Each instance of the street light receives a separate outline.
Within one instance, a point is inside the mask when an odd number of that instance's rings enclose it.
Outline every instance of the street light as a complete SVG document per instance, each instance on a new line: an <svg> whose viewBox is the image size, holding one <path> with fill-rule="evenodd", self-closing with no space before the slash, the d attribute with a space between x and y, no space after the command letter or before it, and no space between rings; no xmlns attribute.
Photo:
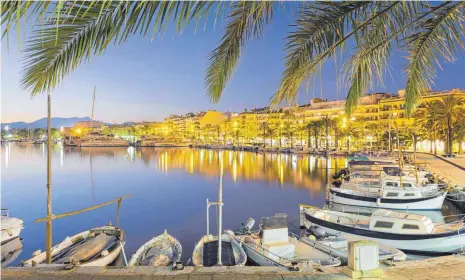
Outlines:
<svg viewBox="0 0 465 280"><path fill-rule="evenodd" d="M9 125L5 126L5 128L4 128L6 132L9 130L9 126L7 126Z"/></svg>

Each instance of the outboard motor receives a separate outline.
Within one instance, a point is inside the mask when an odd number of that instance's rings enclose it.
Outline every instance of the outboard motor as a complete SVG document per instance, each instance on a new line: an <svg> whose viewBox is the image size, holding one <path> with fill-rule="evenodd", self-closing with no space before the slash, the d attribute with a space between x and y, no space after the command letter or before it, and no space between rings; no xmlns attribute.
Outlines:
<svg viewBox="0 0 465 280"><path fill-rule="evenodd" d="M247 218L249 219L245 222L243 222L240 230L242 231L240 232L246 233L250 232L250 231L253 227L255 223L255 220L252 218Z"/></svg>
<svg viewBox="0 0 465 280"><path fill-rule="evenodd" d="M326 236L326 230L321 227L315 226L311 226L310 231L318 238L322 238Z"/></svg>

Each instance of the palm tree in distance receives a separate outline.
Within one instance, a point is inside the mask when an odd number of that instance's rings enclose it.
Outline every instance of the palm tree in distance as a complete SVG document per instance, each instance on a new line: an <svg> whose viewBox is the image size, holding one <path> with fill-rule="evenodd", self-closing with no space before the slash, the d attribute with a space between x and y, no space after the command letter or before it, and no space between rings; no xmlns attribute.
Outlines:
<svg viewBox="0 0 465 280"><path fill-rule="evenodd" d="M453 132L455 124L465 116L465 109L461 105L464 100L453 95L449 95L444 97L435 102L437 107L438 122L445 124L447 130L446 137L446 154L453 154Z"/></svg>
<svg viewBox="0 0 465 280"><path fill-rule="evenodd" d="M438 115L439 109L438 105L435 101L434 103L429 103L425 104L424 110L417 110L415 113L415 119L419 126L428 131L430 136L430 140L432 144L430 152L437 154L437 147L436 142L437 138L441 125L439 121L439 117Z"/></svg>
<svg viewBox="0 0 465 280"><path fill-rule="evenodd" d="M2 1L2 23L4 27L3 39L15 28L28 19L35 23L35 28L26 39L21 84L34 95L55 89L62 80L84 62L103 53L111 43L120 44L137 34L153 37L167 29L172 23L177 34L181 33L188 24L205 25L210 13L216 18L226 13L224 33L218 45L211 53L205 79L207 91L212 101L218 101L238 64L243 49L249 40L259 38L264 32L265 26L277 12L297 11L296 21L286 38L285 69L272 103L280 104L284 101L294 102L301 84L318 75L323 64L332 57L345 57L337 54L344 50L345 45L355 45L353 54L345 62L345 68L341 70L345 75L350 86L346 101L346 113L350 116L362 96L375 85L382 85L389 60L394 48L407 52L405 68L407 78L406 91L406 112L410 116L419 97L428 89L436 73L435 69L440 60L454 61L459 48L463 48L465 35L464 18L465 2L370 1L314 2L289 3L265 1L212 2L200 1L41 1Z"/></svg>
<svg viewBox="0 0 465 280"><path fill-rule="evenodd" d="M317 120L313 121L310 121L307 125L309 132L312 131L314 136L315 142L315 148L318 149L319 149L318 140L320 132L324 124L321 120ZM310 136L310 133L309 134Z"/></svg>

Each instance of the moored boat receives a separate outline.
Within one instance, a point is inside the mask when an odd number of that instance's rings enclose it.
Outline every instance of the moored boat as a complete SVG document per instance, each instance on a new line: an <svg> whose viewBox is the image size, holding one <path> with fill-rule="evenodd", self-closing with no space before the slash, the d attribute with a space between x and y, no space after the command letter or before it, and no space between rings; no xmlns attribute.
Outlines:
<svg viewBox="0 0 465 280"><path fill-rule="evenodd" d="M11 239L9 241L2 244L0 249L1 253L1 267L6 267L13 263L18 257L21 254L23 247L21 240L19 237L15 237L17 238Z"/></svg>
<svg viewBox="0 0 465 280"><path fill-rule="evenodd" d="M336 203L359 206L377 208L416 210L429 210L441 209L445 198L447 194L447 191L439 191L436 187L429 188L425 187L421 188L401 188L397 187L375 188L373 191L368 188L361 188L355 187L351 188L347 187L342 188L331 186L329 188L329 200Z"/></svg>
<svg viewBox="0 0 465 280"><path fill-rule="evenodd" d="M318 230L320 234L325 236L329 235L340 236L346 234L351 237L374 240L379 243L391 246L399 249L406 253L417 254L425 254L429 255L459 253L463 251L465 242L465 226L463 215L457 216L458 220L447 224L437 224L432 222L430 218L421 215L382 209L378 209L370 216L366 216L348 213L338 212L311 206L300 205L301 217L301 227L314 231Z"/></svg>
<svg viewBox="0 0 465 280"><path fill-rule="evenodd" d="M125 242L125 233L122 229L109 225L91 229L66 238L58 244L52 247L51 253L52 257L52 264L57 265L92 266L106 266L113 262L119 255ZM21 263L24 266L45 265L46 257L46 252L39 251L31 258Z"/></svg>
<svg viewBox="0 0 465 280"><path fill-rule="evenodd" d="M131 266L165 266L176 265L180 260L182 253L182 247L179 241L175 238L167 233L166 229L164 233L158 236L154 237L141 246L134 254L131 258L128 265Z"/></svg>
<svg viewBox="0 0 465 280"><path fill-rule="evenodd" d="M274 266L288 270L304 270L308 268L312 271L314 266L339 266L341 263L339 259L332 256L301 241L301 238L293 234L288 231L287 215L283 214L276 214L274 217L262 217L259 231L249 231L253 226L254 220L250 218L240 232L235 234L231 232L229 234L241 243L249 259L261 266Z"/></svg>
<svg viewBox="0 0 465 280"><path fill-rule="evenodd" d="M342 234L339 236L322 236L319 238L313 234L318 234L318 229L317 232L309 232L310 235L306 237L301 237L301 242L305 243L332 256L340 258L345 265L348 261L349 242L354 241L365 240L361 238L357 238ZM381 261L386 260L399 261L403 261L407 259L407 257L405 253L398 249L384 244L378 243L378 249L379 255L378 259Z"/></svg>
<svg viewBox="0 0 465 280"><path fill-rule="evenodd" d="M13 239L18 237L21 231L24 227L23 228L24 223L21 219L9 216L9 210L7 209L1 209L1 221L0 225L1 229L1 244L3 244Z"/></svg>
<svg viewBox="0 0 465 280"><path fill-rule="evenodd" d="M192 263L196 266L201 266L208 267L212 266L217 265L218 261L218 245L219 243L218 236L210 235L204 235L196 245L193 252L192 259ZM221 261L223 266L244 266L247 260L247 256L240 244L231 236L228 234L222 234L221 247Z"/></svg>

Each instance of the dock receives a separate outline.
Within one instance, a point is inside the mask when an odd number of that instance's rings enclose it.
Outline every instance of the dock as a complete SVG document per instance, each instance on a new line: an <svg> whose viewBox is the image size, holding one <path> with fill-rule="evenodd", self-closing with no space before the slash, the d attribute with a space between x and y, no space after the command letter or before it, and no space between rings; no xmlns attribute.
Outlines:
<svg viewBox="0 0 465 280"><path fill-rule="evenodd" d="M444 181L448 182L454 186L465 188L465 156L459 156L455 158L443 158L432 154L422 153L418 153L416 156L418 162L425 163L431 171L434 174Z"/></svg>
<svg viewBox="0 0 465 280"><path fill-rule="evenodd" d="M143 267L120 268L100 267L78 267L72 270L65 271L54 268L32 268L11 267L2 270L1 280L8 280L92 280L190 280L263 280L267 279L278 280L329 280L352 279L342 273L342 267L326 268L324 270L300 272L287 272L274 267L210 267L206 268L200 267L186 267L180 271L173 271L167 268ZM389 267L383 267L383 278L362 278L365 279L406 280L426 280L430 279L441 280L465 280L465 255L453 255L414 261L407 261L393 264Z"/></svg>

